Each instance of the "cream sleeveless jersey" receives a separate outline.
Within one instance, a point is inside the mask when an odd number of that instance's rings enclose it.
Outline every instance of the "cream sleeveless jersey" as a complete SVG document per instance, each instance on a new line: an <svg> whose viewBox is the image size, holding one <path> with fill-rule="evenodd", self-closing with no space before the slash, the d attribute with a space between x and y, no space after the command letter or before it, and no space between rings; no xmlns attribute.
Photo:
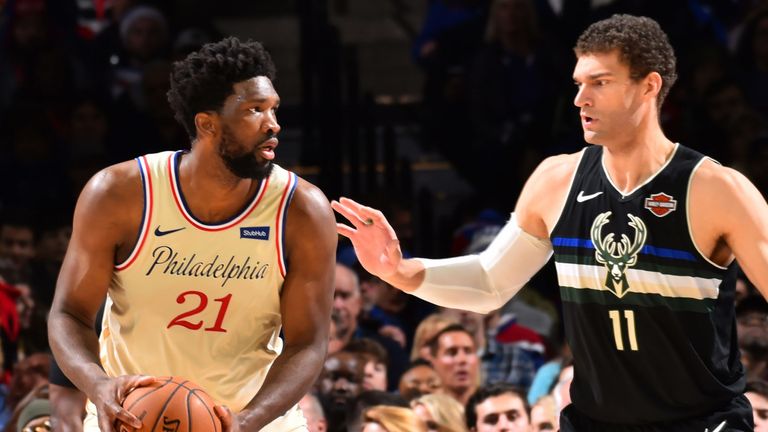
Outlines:
<svg viewBox="0 0 768 432"><path fill-rule="evenodd" d="M297 176L276 165L268 178L262 182L254 198L234 217L220 224L210 225L197 220L188 208L180 188L178 165L182 152L163 152L138 158L145 195L144 215L138 239L133 251L125 261L116 265L110 287L100 340L100 358L106 373L111 376L128 374L175 375L192 380L207 390L215 400L238 412L251 400L260 388L271 365L282 350L280 296L286 268L283 233L287 208L297 184ZM298 409L293 408L283 417L277 430L290 430L306 424Z"/></svg>

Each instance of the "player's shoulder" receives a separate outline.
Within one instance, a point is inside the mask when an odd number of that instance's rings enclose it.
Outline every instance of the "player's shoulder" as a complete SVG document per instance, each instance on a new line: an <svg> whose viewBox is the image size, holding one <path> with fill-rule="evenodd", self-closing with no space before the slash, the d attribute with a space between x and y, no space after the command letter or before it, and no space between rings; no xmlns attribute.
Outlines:
<svg viewBox="0 0 768 432"><path fill-rule="evenodd" d="M540 183L544 186L549 185L550 187L556 185L569 183L578 167L580 161L584 150L579 152L568 154L561 154L545 158L539 165L531 176L531 180Z"/></svg>
<svg viewBox="0 0 768 432"><path fill-rule="evenodd" d="M97 204L105 211L113 207L117 209L127 207L135 203L143 204L143 188L140 170L136 161L132 160L115 164L102 169L92 176L83 189L80 196L80 202Z"/></svg>
<svg viewBox="0 0 768 432"><path fill-rule="evenodd" d="M707 195L718 195L721 193L731 194L736 193L744 187L751 184L747 177L735 169L720 164L709 158L705 158L701 163L692 178L692 182L695 189L706 191Z"/></svg>
<svg viewBox="0 0 768 432"><path fill-rule="evenodd" d="M330 203L328 199L321 189L308 181L297 175L297 182L294 194L290 206L294 213L306 214L308 216L333 216L333 211L331 210Z"/></svg>

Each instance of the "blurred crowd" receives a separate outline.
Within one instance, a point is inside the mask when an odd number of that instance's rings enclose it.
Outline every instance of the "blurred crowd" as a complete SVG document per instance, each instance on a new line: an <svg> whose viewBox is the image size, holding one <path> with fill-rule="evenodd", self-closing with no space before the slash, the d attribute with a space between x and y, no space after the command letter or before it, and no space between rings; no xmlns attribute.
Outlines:
<svg viewBox="0 0 768 432"><path fill-rule="evenodd" d="M744 172L763 192L768 185L768 1L726 0L671 2L572 0L429 0L421 31L413 41L412 56L425 75L420 118L424 150L440 152L475 189L471 211L456 221L441 257L481 251L506 221L502 210L511 208L523 181L543 156L576 150L584 146L572 97L573 41L588 24L617 12L651 16L661 23L677 52L679 77L661 112L663 127L669 137ZM0 12L0 324L0 426L8 431L44 428L50 358L45 321L71 230L71 214L77 194L89 177L106 165L150 152L189 147L188 138L174 118L165 97L171 63L221 35L208 21L183 18L167 2L131 0L8 0ZM504 307L487 315L439 308L405 294L365 272L348 246L340 243L328 357L314 390L300 402L313 431L411 431L558 430L558 413L568 402L574 363L564 339L555 286L524 290ZM768 429L768 304L743 277L737 288L738 339L749 382L747 394L753 405L757 431ZM404 215L397 227L406 248L419 233L410 226L409 210L398 207Z"/></svg>

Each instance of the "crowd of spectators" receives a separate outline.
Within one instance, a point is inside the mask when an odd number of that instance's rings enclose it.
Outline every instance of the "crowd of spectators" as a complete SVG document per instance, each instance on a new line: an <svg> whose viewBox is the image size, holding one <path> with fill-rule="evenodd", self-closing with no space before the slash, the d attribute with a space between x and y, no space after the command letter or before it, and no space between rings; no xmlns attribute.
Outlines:
<svg viewBox="0 0 768 432"><path fill-rule="evenodd" d="M412 58L424 70L425 84L420 116L424 150L440 152L474 188L475 217L458 222L444 255L479 252L498 231L506 217L493 210L479 211L484 205L505 211L512 207L523 180L544 156L582 148L581 131L572 101L575 91L570 85L573 40L587 24L616 12L651 16L660 22L677 51L680 78L661 111L662 124L669 137L744 172L763 191L768 183L768 3L764 1L699 0L686 2L507 0L429 0L422 30L413 43ZM104 166L150 152L189 147L188 137L174 119L165 97L171 62L221 35L211 25L179 21L165 2L133 0L81 1L7 0L0 14L0 361L0 426L9 432L36 420L45 412L50 358L45 322L71 229L71 214L77 194L89 177ZM558 413L568 402L573 366L568 347L563 341L557 297L529 287L501 309L486 315L439 308L403 293L360 269L350 249L341 243L337 268L329 354L314 390L300 402L311 431L379 431L558 430ZM746 280L741 279L737 291L738 339L749 382L747 394L754 407L756 430L768 430L768 304Z"/></svg>

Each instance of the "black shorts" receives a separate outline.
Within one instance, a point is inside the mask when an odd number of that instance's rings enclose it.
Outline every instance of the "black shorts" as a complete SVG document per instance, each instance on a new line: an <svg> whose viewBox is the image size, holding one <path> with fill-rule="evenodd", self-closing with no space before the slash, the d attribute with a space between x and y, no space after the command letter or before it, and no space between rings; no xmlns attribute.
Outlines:
<svg viewBox="0 0 768 432"><path fill-rule="evenodd" d="M746 432L754 430L752 408L747 399L742 395L735 398L725 406L706 415L694 418L676 421L638 425L623 425L598 421L590 418L576 409L573 404L569 405L561 412L560 421L560 432L701 432L718 430L718 432ZM726 422L724 427L717 429L723 422Z"/></svg>

